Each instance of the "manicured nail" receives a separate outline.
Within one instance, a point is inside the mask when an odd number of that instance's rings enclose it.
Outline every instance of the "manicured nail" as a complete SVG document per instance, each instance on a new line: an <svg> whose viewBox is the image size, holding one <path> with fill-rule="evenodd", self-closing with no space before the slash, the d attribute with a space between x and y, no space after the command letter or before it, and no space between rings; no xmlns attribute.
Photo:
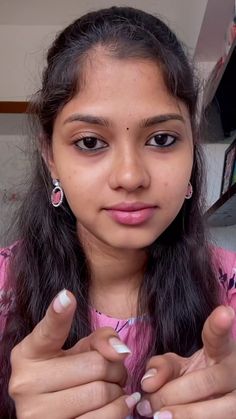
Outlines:
<svg viewBox="0 0 236 419"><path fill-rule="evenodd" d="M60 313L64 311L71 303L71 301L65 289L58 294L53 303L53 307L56 313Z"/></svg>
<svg viewBox="0 0 236 419"><path fill-rule="evenodd" d="M137 409L138 413L142 416L152 416L152 409L150 404L148 400L142 400L139 404L138 402Z"/></svg>
<svg viewBox="0 0 236 419"><path fill-rule="evenodd" d="M164 411L160 412L156 412L153 417L153 419L172 419L173 417L171 412L167 411Z"/></svg>
<svg viewBox="0 0 236 419"><path fill-rule="evenodd" d="M114 337L109 339L109 342L116 352L120 354L131 354L131 350L121 341L118 338Z"/></svg>
<svg viewBox="0 0 236 419"><path fill-rule="evenodd" d="M141 394L138 392L136 392L126 398L125 401L128 407L128 408L132 409L141 399Z"/></svg>
<svg viewBox="0 0 236 419"><path fill-rule="evenodd" d="M157 374L157 370L153 368L151 369L149 369L142 378L141 381L141 385L143 382L143 381L149 378L153 377Z"/></svg>

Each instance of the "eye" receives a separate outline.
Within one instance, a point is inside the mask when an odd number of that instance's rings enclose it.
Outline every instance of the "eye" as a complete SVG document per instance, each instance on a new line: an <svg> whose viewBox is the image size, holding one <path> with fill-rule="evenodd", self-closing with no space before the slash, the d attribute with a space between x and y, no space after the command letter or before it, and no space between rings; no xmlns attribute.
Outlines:
<svg viewBox="0 0 236 419"><path fill-rule="evenodd" d="M95 151L100 150L107 147L107 144L103 141L95 137L91 136L86 136L88 137L84 137L79 140L75 142L76 147L77 147L83 151Z"/></svg>
<svg viewBox="0 0 236 419"><path fill-rule="evenodd" d="M171 146L173 144L177 141L177 136L167 133L161 133L155 135L148 140L147 145L151 146L158 147L162 148Z"/></svg>

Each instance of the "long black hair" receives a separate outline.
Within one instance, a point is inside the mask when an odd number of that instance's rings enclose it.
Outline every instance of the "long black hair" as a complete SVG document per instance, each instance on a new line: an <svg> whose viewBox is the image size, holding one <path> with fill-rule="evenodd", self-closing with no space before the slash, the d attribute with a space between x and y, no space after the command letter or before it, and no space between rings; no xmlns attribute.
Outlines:
<svg viewBox="0 0 236 419"><path fill-rule="evenodd" d="M166 85L171 94L183 101L189 110L193 134L194 150L194 158L191 179L194 193L191 199L185 201L181 209L174 220L160 237L147 249L148 257L146 269L139 293L138 306L138 314L148 313L153 331L148 351L133 371L137 388L147 357L153 354L161 354L172 351L184 356L190 355L201 346L201 331L205 320L218 303L218 287L211 261L211 254L206 235L203 214L203 204L204 168L196 121L196 109L198 90L192 68L184 48L174 34L160 19L142 11L127 7L113 7L90 13L76 20L58 35L48 52L47 65L43 74L42 87L35 97L31 109L37 130L36 139L38 150L30 187L20 210L17 233L20 240L10 262L8 279L12 284L15 295L15 305L14 314L9 314L1 349L2 383L1 418L16 418L14 406L7 393L7 387L10 375L10 350L31 331L44 315L47 308L54 296L63 288L67 288L75 294L79 302L71 330L65 345L66 349L91 332L88 304L89 300L90 267L76 230L76 220L65 198L62 207L55 208L49 203L52 186L50 174L41 156L41 150L46 148L50 149L54 123L57 116L63 107L79 90L84 78L85 64L90 52L99 45L105 47L108 53L117 59L138 58L151 60L161 67Z"/></svg>

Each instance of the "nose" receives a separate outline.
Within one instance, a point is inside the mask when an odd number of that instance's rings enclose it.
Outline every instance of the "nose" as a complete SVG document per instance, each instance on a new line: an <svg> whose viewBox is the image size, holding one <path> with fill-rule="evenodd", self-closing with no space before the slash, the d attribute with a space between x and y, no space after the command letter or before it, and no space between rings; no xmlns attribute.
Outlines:
<svg viewBox="0 0 236 419"><path fill-rule="evenodd" d="M117 189L121 188L129 192L132 192L140 188L147 188L150 184L150 175L147 167L146 167L144 159L132 150L127 150L127 149L123 152L119 152L115 157L112 162L112 164L109 181L110 187L113 189Z"/></svg>

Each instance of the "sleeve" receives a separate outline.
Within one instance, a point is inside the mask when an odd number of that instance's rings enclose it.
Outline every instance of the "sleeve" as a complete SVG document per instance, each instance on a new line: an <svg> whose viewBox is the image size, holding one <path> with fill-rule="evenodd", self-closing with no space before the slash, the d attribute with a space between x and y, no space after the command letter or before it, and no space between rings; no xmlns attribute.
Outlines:
<svg viewBox="0 0 236 419"><path fill-rule="evenodd" d="M217 275L221 289L222 301L223 304L229 305L236 311L236 252L231 251L218 247L213 248L214 264L216 269ZM236 341L236 319L235 321L233 331L233 335Z"/></svg>
<svg viewBox="0 0 236 419"><path fill-rule="evenodd" d="M6 320L8 313L13 309L14 301L13 292L8 283L7 273L8 271L9 260L12 254L13 246L8 248L0 249L0 341L4 330Z"/></svg>

